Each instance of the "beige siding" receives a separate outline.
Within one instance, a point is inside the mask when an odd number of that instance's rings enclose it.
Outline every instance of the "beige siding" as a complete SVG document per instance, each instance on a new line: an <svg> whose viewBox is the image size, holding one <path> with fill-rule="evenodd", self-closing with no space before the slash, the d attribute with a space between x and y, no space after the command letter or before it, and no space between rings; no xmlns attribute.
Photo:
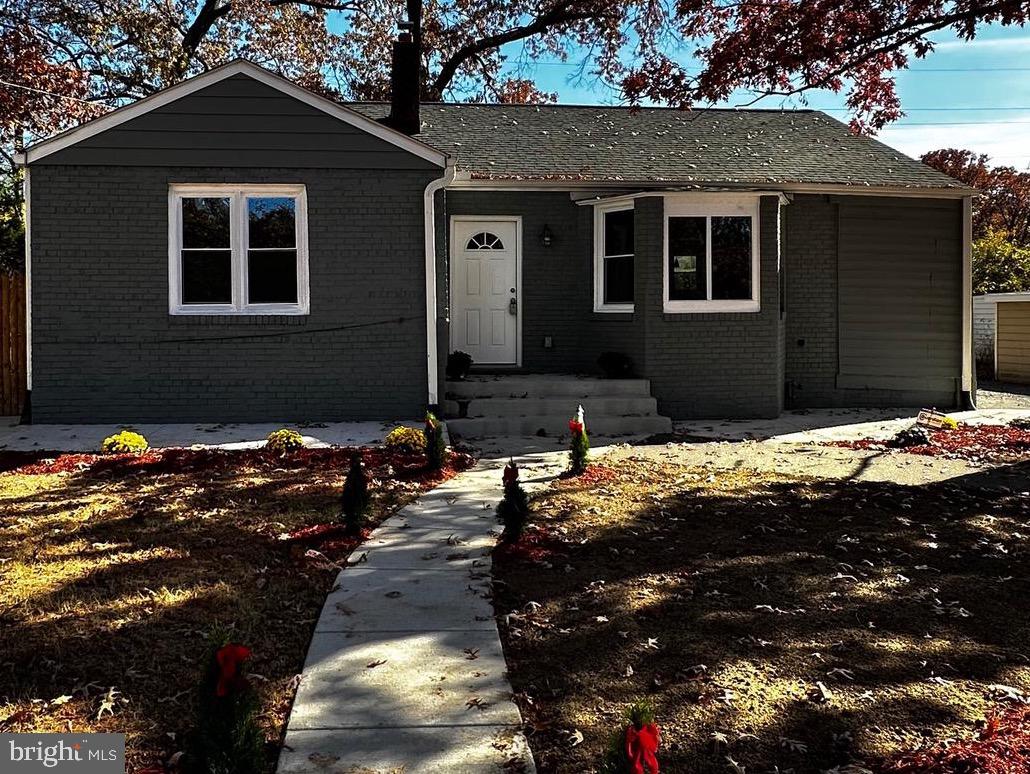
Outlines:
<svg viewBox="0 0 1030 774"><path fill-rule="evenodd" d="M1005 302L997 304L997 376L999 380L1026 384L1030 384L1030 302Z"/></svg>

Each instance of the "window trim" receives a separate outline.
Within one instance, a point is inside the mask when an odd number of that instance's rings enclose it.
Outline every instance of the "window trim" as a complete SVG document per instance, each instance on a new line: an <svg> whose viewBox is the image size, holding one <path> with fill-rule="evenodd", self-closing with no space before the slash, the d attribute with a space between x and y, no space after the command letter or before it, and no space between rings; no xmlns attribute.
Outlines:
<svg viewBox="0 0 1030 774"><path fill-rule="evenodd" d="M171 184L169 188L169 215L168 228L169 262L168 269L169 291L169 314L177 316L216 315L254 316L263 315L308 315L310 310L308 236L306 186L299 184ZM229 304L182 304L181 299L181 272L182 232L181 199L205 196L230 198L230 241L233 301ZM250 304L246 303L248 275L247 270L249 232L245 199L254 197L281 197L295 199L296 206L297 304L269 303Z"/></svg>
<svg viewBox="0 0 1030 774"><path fill-rule="evenodd" d="M760 197L754 196L701 194L702 195L668 195L664 197L663 250L662 265L663 287L663 312L673 314L726 313L756 313L761 311L760 297ZM712 267L711 221L712 217L752 217L752 240L751 253L752 275L750 299L710 299ZM706 285L709 298L705 300L675 300L670 298L669 220L677 217L706 217Z"/></svg>
<svg viewBox="0 0 1030 774"><path fill-rule="evenodd" d="M633 254L606 256L604 252L605 237L604 232L604 217L607 213L630 210L635 211L634 202L630 201L595 205L594 210L594 258L593 262L594 284L594 298L593 309L594 313L632 313L636 310L634 303L604 303L604 262L607 257L627 257L631 255L634 259L634 266L636 260L635 245ZM634 236L636 233L635 213L634 211Z"/></svg>

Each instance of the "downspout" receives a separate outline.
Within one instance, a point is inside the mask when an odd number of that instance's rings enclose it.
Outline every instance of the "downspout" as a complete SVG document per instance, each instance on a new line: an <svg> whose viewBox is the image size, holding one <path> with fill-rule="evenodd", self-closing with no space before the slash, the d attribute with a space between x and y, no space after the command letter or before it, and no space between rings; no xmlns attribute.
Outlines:
<svg viewBox="0 0 1030 774"><path fill-rule="evenodd" d="M424 222L426 293L426 324L428 405L434 408L439 405L438 385L439 381L438 365L439 361L437 319L437 267L435 204L435 193L454 182L456 170L452 160L448 160L442 177L432 181L426 186L424 194Z"/></svg>
<svg viewBox="0 0 1030 774"><path fill-rule="evenodd" d="M16 163L22 166L24 175L23 180L25 263L25 335L26 377L24 405L21 419L22 423L31 423L32 367L33 363L32 350L32 268L31 253L32 247L31 224L31 197L30 168L28 164L27 155L23 152L15 156Z"/></svg>
<svg viewBox="0 0 1030 774"><path fill-rule="evenodd" d="M960 407L964 409L976 409L975 390L973 384L972 304L972 256L971 252L972 234L972 196L964 196L962 202L962 362Z"/></svg>

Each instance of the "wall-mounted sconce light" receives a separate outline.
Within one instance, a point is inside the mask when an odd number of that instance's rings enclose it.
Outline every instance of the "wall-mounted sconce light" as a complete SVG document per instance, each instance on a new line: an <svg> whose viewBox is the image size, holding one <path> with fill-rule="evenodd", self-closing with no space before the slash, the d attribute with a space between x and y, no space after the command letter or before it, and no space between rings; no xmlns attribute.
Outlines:
<svg viewBox="0 0 1030 774"><path fill-rule="evenodd" d="M543 247L550 247L554 239L553 234L548 226L545 224L540 232L539 239Z"/></svg>

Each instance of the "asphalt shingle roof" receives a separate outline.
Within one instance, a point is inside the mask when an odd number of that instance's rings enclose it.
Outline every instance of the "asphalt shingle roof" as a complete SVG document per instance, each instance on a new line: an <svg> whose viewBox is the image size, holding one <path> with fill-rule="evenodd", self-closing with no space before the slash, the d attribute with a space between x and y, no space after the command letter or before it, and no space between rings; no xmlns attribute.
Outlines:
<svg viewBox="0 0 1030 774"><path fill-rule="evenodd" d="M637 109L599 106L442 104L429 102L421 107L422 131L418 139L456 158L458 170L469 172L476 178L696 184L766 184L807 183L924 188L963 188L957 181L875 140L851 134L846 125L816 110L701 110L689 112L667 108ZM384 103L351 103L347 106L375 119L382 119L390 108Z"/></svg>

